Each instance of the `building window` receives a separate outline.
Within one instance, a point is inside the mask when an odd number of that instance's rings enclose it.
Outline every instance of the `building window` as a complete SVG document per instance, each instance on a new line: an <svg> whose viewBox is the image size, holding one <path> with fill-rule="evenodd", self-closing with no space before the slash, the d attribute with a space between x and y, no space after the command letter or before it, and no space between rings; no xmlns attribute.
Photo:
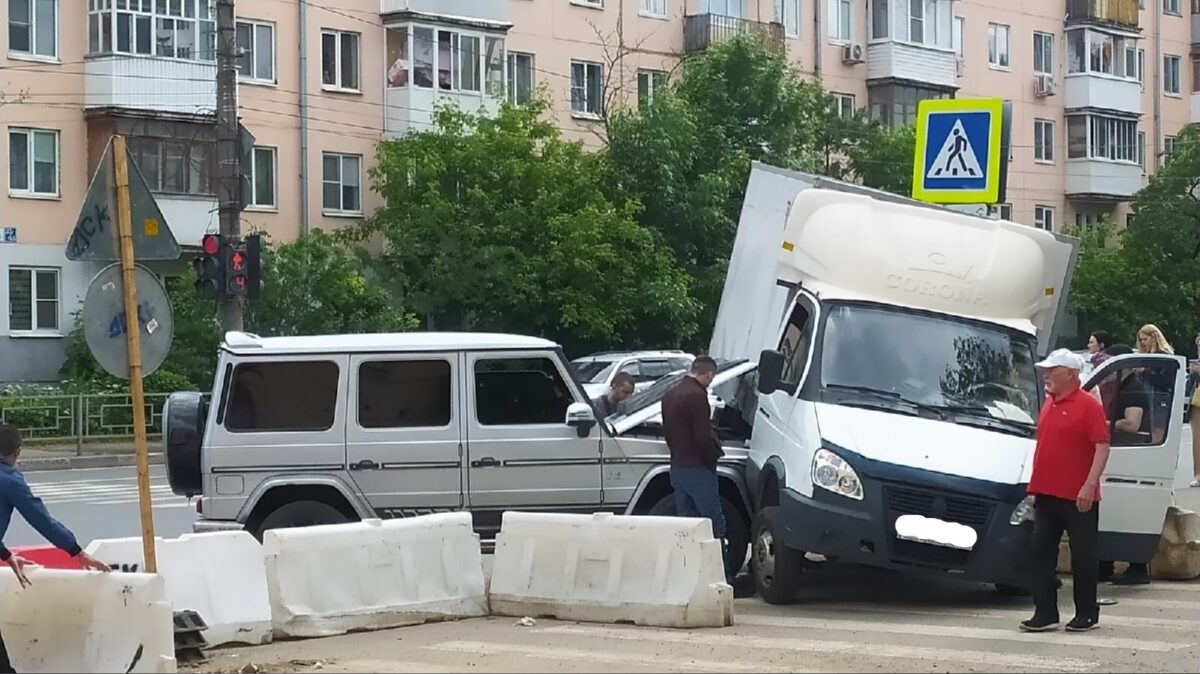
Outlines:
<svg viewBox="0 0 1200 674"><path fill-rule="evenodd" d="M215 145L212 141L184 139L181 135L178 139L167 138L133 137L129 138L129 151L151 190L155 192L183 194L208 195L214 194L213 183Z"/></svg>
<svg viewBox="0 0 1200 674"><path fill-rule="evenodd" d="M1176 153L1178 140L1177 136L1163 136L1162 156L1164 157L1164 162Z"/></svg>
<svg viewBox="0 0 1200 674"><path fill-rule="evenodd" d="M1200 52L1192 56L1192 79L1193 85L1192 89L1193 93L1200 92ZM1200 15L1200 11L1196 14Z"/></svg>
<svg viewBox="0 0 1200 674"><path fill-rule="evenodd" d="M744 0L700 0L700 13L738 18L742 18L743 14L743 4ZM585 2L590 2L599 6L603 0L585 0Z"/></svg>
<svg viewBox="0 0 1200 674"><path fill-rule="evenodd" d="M873 0L871 3L871 39L884 39L890 36L889 23L888 0Z"/></svg>
<svg viewBox="0 0 1200 674"><path fill-rule="evenodd" d="M649 16L660 17L667 17L667 0L641 0L640 7L642 13Z"/></svg>
<svg viewBox="0 0 1200 674"><path fill-rule="evenodd" d="M39 333L60 334L60 293L59 270L54 268L23 268L11 267L9 271L9 330L13 333Z"/></svg>
<svg viewBox="0 0 1200 674"><path fill-rule="evenodd" d="M571 110L574 115L598 118L603 115L603 67L600 63L580 61L571 61Z"/></svg>
<svg viewBox="0 0 1200 674"><path fill-rule="evenodd" d="M1104 218L1103 214L1095 213L1077 212L1075 218L1077 231L1090 233L1094 231Z"/></svg>
<svg viewBox="0 0 1200 674"><path fill-rule="evenodd" d="M273 24L255 21L238 21L236 27L237 48L241 51L238 62L239 78L243 81L270 83L275 83L275 59L274 36L275 28Z"/></svg>
<svg viewBox="0 0 1200 674"><path fill-rule="evenodd" d="M1137 49L1137 60L1135 73L1137 81L1141 84L1141 90L1145 90L1145 49Z"/></svg>
<svg viewBox="0 0 1200 674"><path fill-rule="evenodd" d="M362 214L361 194L361 173L362 157L358 155L331 153L323 153L323 207L326 212L333 213Z"/></svg>
<svg viewBox="0 0 1200 674"><path fill-rule="evenodd" d="M1180 0L1163 0L1163 9L1164 13L1176 15L1181 15L1181 4Z"/></svg>
<svg viewBox="0 0 1200 674"><path fill-rule="evenodd" d="M322 38L322 83L325 87L358 92L360 85L359 33L330 30L323 30L321 34Z"/></svg>
<svg viewBox="0 0 1200 674"><path fill-rule="evenodd" d="M508 101L516 105L525 105L532 102L535 85L535 67L533 54L514 52L508 52Z"/></svg>
<svg viewBox="0 0 1200 674"><path fill-rule="evenodd" d="M9 49L11 53L42 57L54 59L58 57L58 13L57 8L58 0L9 0Z"/></svg>
<svg viewBox="0 0 1200 674"><path fill-rule="evenodd" d="M1054 231L1054 210L1051 206L1035 205L1034 210L1034 223L1035 227L1048 231Z"/></svg>
<svg viewBox="0 0 1200 674"><path fill-rule="evenodd" d="M1181 92L1181 59L1179 56L1165 55L1163 64L1164 72L1163 78L1164 86L1164 93L1178 96Z"/></svg>
<svg viewBox="0 0 1200 674"><path fill-rule="evenodd" d="M570 0L572 4L575 4L593 7L602 8L603 6L603 0Z"/></svg>
<svg viewBox="0 0 1200 674"><path fill-rule="evenodd" d="M836 41L848 42L852 40L853 8L851 0L829 0L829 13L828 17L829 27L829 37Z"/></svg>
<svg viewBox="0 0 1200 674"><path fill-rule="evenodd" d="M1141 81L1143 69L1139 65L1140 58L1134 38L1113 35L1089 29L1075 29L1067 31L1068 73L1095 73L1108 75L1125 79Z"/></svg>
<svg viewBox="0 0 1200 674"><path fill-rule="evenodd" d="M1035 32L1033 36L1034 60L1034 72L1041 74L1054 74L1054 69L1053 49L1054 45L1054 36L1051 34Z"/></svg>
<svg viewBox="0 0 1200 674"><path fill-rule="evenodd" d="M385 85L389 88L402 88L408 85L411 66L410 58L411 54L409 25L397 27L390 27L386 28L385 43L386 56L385 67Z"/></svg>
<svg viewBox="0 0 1200 674"><path fill-rule="evenodd" d="M833 98L834 108L839 117L846 120L853 119L856 109L855 100L855 96L851 94L833 93Z"/></svg>
<svg viewBox="0 0 1200 674"><path fill-rule="evenodd" d="M952 46L960 61L965 61L965 51L964 38L966 30L964 17L955 16L953 24Z"/></svg>
<svg viewBox="0 0 1200 674"><path fill-rule="evenodd" d="M1011 29L1008 25L989 23L988 30L989 64L996 67L1005 68L1010 68L1010 37Z"/></svg>
<svg viewBox="0 0 1200 674"><path fill-rule="evenodd" d="M1008 203L1001 203L997 205L997 211L999 219L1009 221L1013 221L1012 205Z"/></svg>
<svg viewBox="0 0 1200 674"><path fill-rule="evenodd" d="M644 108L648 107L652 104L657 91L667 85L667 75L664 71L648 70L640 70L638 73L638 101L639 107Z"/></svg>
<svg viewBox="0 0 1200 674"><path fill-rule="evenodd" d="M214 0L129 0L115 3L110 0L90 0L88 32L89 38L89 54L117 53L139 55L154 55L162 57L211 62L215 57Z"/></svg>
<svg viewBox="0 0 1200 674"><path fill-rule="evenodd" d="M1146 167L1146 148L1147 140L1145 131L1138 131L1137 135L1138 153L1138 163L1144 174Z"/></svg>
<svg viewBox="0 0 1200 674"><path fill-rule="evenodd" d="M1036 119L1034 133L1035 161L1051 163L1054 161L1054 122L1050 120Z"/></svg>
<svg viewBox="0 0 1200 674"><path fill-rule="evenodd" d="M273 208L277 207L276 198L276 184L277 150L271 147L255 147L253 151L252 164L250 168L250 174L252 193L249 203L254 207L265 208Z"/></svg>
<svg viewBox="0 0 1200 674"><path fill-rule="evenodd" d="M1073 159L1082 158L1107 160L1131 163L1138 163L1138 137L1136 120L1132 120L1092 115L1071 115L1067 117L1068 149L1068 158Z"/></svg>
<svg viewBox="0 0 1200 674"><path fill-rule="evenodd" d="M10 173L10 194L24 196L59 197L59 132L55 130L44 130L13 128L9 133Z"/></svg>
<svg viewBox="0 0 1200 674"><path fill-rule="evenodd" d="M916 118L917 103L922 100L950 98L949 91L895 84L889 84L880 86L868 87L868 107L873 119L894 126L903 126L914 122Z"/></svg>
<svg viewBox="0 0 1200 674"><path fill-rule="evenodd" d="M949 50L953 48L952 41L953 17L951 0L874 0L869 3L871 14L871 39L882 39L890 37L896 40L937 47Z"/></svg>
<svg viewBox="0 0 1200 674"><path fill-rule="evenodd" d="M789 37L799 37L800 0L774 0L774 18L775 22L784 26L785 35Z"/></svg>

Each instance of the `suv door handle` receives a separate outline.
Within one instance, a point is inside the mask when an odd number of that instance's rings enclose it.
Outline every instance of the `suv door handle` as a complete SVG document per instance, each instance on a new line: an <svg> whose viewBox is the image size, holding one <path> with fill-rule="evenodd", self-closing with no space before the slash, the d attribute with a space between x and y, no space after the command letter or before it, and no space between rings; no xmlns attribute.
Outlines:
<svg viewBox="0 0 1200 674"><path fill-rule="evenodd" d="M379 464L370 459L366 459L350 465L348 469L352 471L369 470L373 470L379 468Z"/></svg>
<svg viewBox="0 0 1200 674"><path fill-rule="evenodd" d="M484 458L471 462L471 468L498 467L501 465L500 461L492 457L484 457Z"/></svg>

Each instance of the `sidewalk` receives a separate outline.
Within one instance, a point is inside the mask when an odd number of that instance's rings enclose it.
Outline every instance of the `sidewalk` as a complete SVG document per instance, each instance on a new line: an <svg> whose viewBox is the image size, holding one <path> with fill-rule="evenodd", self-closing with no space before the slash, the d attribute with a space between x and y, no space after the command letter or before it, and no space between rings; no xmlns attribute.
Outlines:
<svg viewBox="0 0 1200 674"><path fill-rule="evenodd" d="M131 441L120 441L109 443L96 442L84 444L81 450L73 444L27 445L21 450L20 469L25 472L130 466L135 465L135 449ZM162 442L158 439L149 441L150 465L162 464Z"/></svg>

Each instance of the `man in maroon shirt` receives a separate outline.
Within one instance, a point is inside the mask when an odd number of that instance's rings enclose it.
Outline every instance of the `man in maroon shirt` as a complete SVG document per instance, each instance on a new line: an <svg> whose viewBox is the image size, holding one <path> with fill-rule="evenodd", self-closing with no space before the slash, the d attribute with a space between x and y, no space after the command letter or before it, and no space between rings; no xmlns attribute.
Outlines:
<svg viewBox="0 0 1200 674"><path fill-rule="evenodd" d="M670 452L670 480L674 490L677 515L683 517L698 517L711 519L714 537L725 542L726 524L721 503L716 468L723 451L711 424L711 410L708 399L708 391L717 371L716 363L710 356L700 356L694 360L689 372L678 385L664 396L661 404L664 436ZM725 558L727 580L739 569L729 569L728 553Z"/></svg>
<svg viewBox="0 0 1200 674"><path fill-rule="evenodd" d="M1098 564L1096 548L1098 533L1098 506L1100 499L1100 480L1110 453L1109 428L1102 405L1091 395L1081 390L1080 377L1083 359L1065 348L1055 351L1037 365L1043 372L1047 396L1037 424L1037 442L1028 492L1035 498L1035 517L1032 546L1034 555L1033 574L1034 616L1020 624L1023 631L1039 632L1057 629L1059 622L1056 582L1058 547L1063 531L1069 534L1076 615L1066 626L1067 631L1087 631L1099 626L1099 608L1097 602Z"/></svg>

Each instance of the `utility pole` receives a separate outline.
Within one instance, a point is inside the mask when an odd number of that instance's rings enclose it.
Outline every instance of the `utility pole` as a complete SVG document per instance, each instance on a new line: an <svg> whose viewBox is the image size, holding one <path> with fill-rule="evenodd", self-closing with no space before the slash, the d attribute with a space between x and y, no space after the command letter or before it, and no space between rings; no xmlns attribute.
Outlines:
<svg viewBox="0 0 1200 674"><path fill-rule="evenodd" d="M241 182L238 111L236 21L235 0L217 0L216 6L217 113L216 143L219 222L222 245L240 245ZM222 291L220 317L222 332L240 331L244 328L241 298Z"/></svg>

